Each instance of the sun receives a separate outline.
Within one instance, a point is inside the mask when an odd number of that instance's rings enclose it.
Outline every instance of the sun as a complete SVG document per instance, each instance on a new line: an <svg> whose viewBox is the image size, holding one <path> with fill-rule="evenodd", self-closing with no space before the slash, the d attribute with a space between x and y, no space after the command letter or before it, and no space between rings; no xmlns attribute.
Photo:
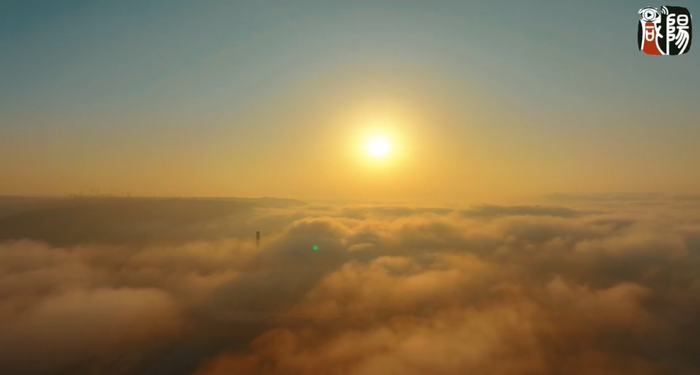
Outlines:
<svg viewBox="0 0 700 375"><path fill-rule="evenodd" d="M381 137L373 137L367 142L366 147L367 151L369 155L375 158L383 158L387 156L390 152L391 148L389 141L385 138Z"/></svg>

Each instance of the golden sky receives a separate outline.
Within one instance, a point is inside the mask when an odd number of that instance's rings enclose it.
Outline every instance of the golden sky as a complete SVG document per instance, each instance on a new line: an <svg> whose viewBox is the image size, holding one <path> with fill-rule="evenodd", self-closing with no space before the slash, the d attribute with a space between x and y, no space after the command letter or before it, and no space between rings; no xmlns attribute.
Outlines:
<svg viewBox="0 0 700 375"><path fill-rule="evenodd" d="M280 7L249 5L224 5L208 9L177 5L151 23L95 5L55 19L47 10L31 29L11 23L2 44L15 53L2 62L5 86L0 127L0 194L21 195L113 194L187 196L276 196L306 199L342 199L372 201L423 201L437 203L503 200L560 192L696 192L700 187L697 109L699 86L696 55L653 59L621 44L634 47L634 33L622 34L635 25L635 9L611 9L594 31L584 27L585 20L553 21L558 33L527 22L527 12L549 12L552 19L585 6L570 5L570 9L528 7L508 1L508 13L472 3L473 13L457 3L448 2L430 9L411 4L401 11L390 7ZM368 139L384 132L393 149L384 160L369 159L363 149ZM629 12L629 25L611 21L616 13ZM29 17L35 10L18 6L17 15ZM157 10L143 8L143 15Z"/></svg>

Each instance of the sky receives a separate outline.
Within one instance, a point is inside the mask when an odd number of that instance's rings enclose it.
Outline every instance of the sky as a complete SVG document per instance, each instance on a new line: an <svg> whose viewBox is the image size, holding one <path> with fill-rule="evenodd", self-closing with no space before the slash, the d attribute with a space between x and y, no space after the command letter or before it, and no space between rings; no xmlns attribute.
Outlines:
<svg viewBox="0 0 700 375"><path fill-rule="evenodd" d="M554 193L653 192L686 194L699 192L700 57L694 49L684 56L647 57L636 48L637 9L654 4L637 1L362 1L80 1L5 1L0 4L0 195L62 195L88 193L172 196L268 196L321 199L429 201L439 203L498 200ZM393 142L394 151L386 161L371 161L357 149L363 138L381 132ZM700 13L699 1L679 1L674 4Z"/></svg>

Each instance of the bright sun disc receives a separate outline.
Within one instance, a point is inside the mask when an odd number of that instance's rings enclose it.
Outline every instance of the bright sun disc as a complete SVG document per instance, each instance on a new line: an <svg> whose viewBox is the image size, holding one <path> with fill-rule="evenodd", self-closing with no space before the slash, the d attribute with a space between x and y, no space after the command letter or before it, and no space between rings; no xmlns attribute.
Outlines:
<svg viewBox="0 0 700 375"><path fill-rule="evenodd" d="M389 143L386 139L382 138L371 138L367 144L367 150L371 156L378 158L386 156L390 152L390 147Z"/></svg>

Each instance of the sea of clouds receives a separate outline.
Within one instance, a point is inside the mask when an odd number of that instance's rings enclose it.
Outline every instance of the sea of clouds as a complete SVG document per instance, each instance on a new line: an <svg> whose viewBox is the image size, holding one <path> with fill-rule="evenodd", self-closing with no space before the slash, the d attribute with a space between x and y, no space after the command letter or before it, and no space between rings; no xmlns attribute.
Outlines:
<svg viewBox="0 0 700 375"><path fill-rule="evenodd" d="M554 196L539 205L470 207L462 209L424 207L307 205L283 208L255 208L207 216L177 224L115 221L110 236L88 238L32 235L29 229L14 237L6 232L0 245L0 374L169 374L180 375L267 374L341 375L496 374L520 375L551 374L700 374L700 198L611 195L607 196ZM74 231L69 219L49 224L55 232ZM262 231L260 248L255 247L255 230ZM17 221L8 215L1 224Z"/></svg>

